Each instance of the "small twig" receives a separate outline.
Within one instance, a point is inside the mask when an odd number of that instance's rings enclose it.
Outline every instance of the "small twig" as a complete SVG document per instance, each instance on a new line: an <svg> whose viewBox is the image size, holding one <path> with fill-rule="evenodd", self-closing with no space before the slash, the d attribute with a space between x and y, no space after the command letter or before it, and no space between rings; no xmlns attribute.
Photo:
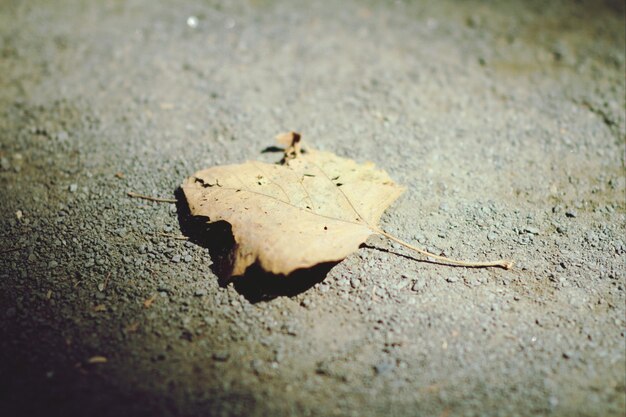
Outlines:
<svg viewBox="0 0 626 417"><path fill-rule="evenodd" d="M129 197L142 199L157 202L171 203L175 203L178 201L175 199L161 198L157 197L153 197L136 193L132 192L126 192Z"/></svg>
<svg viewBox="0 0 626 417"><path fill-rule="evenodd" d="M111 272L109 272L105 278L105 280L103 286L103 291L105 290L108 284L111 274Z"/></svg>
<svg viewBox="0 0 626 417"><path fill-rule="evenodd" d="M159 236L168 237L174 239L183 240L187 240L190 239L186 236L182 235L177 235L164 233L160 233L158 234Z"/></svg>
<svg viewBox="0 0 626 417"><path fill-rule="evenodd" d="M22 247L13 247L15 248L11 248L0 251L0 255L3 254L9 253L11 252L18 251L24 248Z"/></svg>
<svg viewBox="0 0 626 417"><path fill-rule="evenodd" d="M427 256L450 264L468 267L474 267L478 268L483 267L499 267L508 270L513 268L513 262L506 260L501 260L485 262L470 262L452 259L442 256L433 254L429 252L414 246L395 237L379 229L376 232L401 245L409 249Z"/></svg>

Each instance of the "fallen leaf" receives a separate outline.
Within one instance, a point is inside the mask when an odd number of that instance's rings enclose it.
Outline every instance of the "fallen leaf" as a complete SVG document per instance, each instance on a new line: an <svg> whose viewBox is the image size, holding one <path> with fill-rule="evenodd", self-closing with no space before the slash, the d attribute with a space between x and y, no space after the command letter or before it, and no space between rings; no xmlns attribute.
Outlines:
<svg viewBox="0 0 626 417"><path fill-rule="evenodd" d="M106 305L102 304L98 304L100 305L97 305L92 308L94 312L99 312L106 311Z"/></svg>
<svg viewBox="0 0 626 417"><path fill-rule="evenodd" d="M93 356L89 358L87 362L90 364L97 364L104 363L108 362L107 358L103 356Z"/></svg>
<svg viewBox="0 0 626 417"><path fill-rule="evenodd" d="M182 187L192 214L207 217L212 221L224 220L230 223L237 243L232 275L242 275L249 266L256 262L266 271L276 274L288 274L298 269L311 267L320 263L341 260L354 251L372 234L376 233L378 221L386 208L403 192L403 188L392 181L386 172L376 169L372 163L362 164L325 152L308 149L304 153L299 153L299 136L294 135L298 140L285 153L287 159L281 165L250 161L239 165L218 166L198 172L184 182Z"/></svg>
<svg viewBox="0 0 626 417"><path fill-rule="evenodd" d="M320 263L340 261L353 252L372 234L381 234L415 251L446 262L469 266L498 266L507 268L511 265L505 261L490 263L465 263L429 253L400 240L380 229L378 223L382 214L403 192L404 188L393 181L386 172L376 168L373 163L360 164L332 153L315 150L302 145L299 134L293 132L279 136L279 142L287 145L281 164L270 164L251 160L242 164L218 166L197 172L183 182L182 188L192 215L207 217L210 222L225 221L229 223L236 243L231 275L242 276L247 268L256 263L265 271L286 275L298 269L309 268Z"/></svg>

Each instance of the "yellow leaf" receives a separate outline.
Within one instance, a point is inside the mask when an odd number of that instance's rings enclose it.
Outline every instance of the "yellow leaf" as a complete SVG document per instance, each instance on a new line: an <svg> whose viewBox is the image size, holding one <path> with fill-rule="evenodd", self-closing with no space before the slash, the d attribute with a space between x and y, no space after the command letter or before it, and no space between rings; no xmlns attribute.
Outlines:
<svg viewBox="0 0 626 417"><path fill-rule="evenodd" d="M298 269L308 268L320 263L341 260L354 251L373 233L384 210L403 192L403 188L392 181L386 172L376 169L372 163L362 164L329 153L308 149L280 165L257 162L214 167L198 172L186 180L182 186L192 214L199 216L207 216L212 222L222 220L229 222L237 244L232 275L242 275L249 266L256 262L267 272L286 275Z"/></svg>

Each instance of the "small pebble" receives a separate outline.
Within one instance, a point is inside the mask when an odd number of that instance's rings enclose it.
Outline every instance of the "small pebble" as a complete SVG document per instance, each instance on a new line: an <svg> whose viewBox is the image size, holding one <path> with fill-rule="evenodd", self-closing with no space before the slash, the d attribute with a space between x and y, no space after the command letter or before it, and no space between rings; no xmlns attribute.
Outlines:
<svg viewBox="0 0 626 417"><path fill-rule="evenodd" d="M427 251L433 254L440 255L442 254L442 250L433 246L430 246L426 248Z"/></svg>
<svg viewBox="0 0 626 417"><path fill-rule="evenodd" d="M406 287L409 283L409 282L405 280L400 280L402 281L398 281L394 286L395 289L397 290L401 290Z"/></svg>
<svg viewBox="0 0 626 417"><path fill-rule="evenodd" d="M78 189L78 185L76 184L73 184L69 185L68 189L71 193L75 193Z"/></svg>
<svg viewBox="0 0 626 417"><path fill-rule="evenodd" d="M262 371L263 366L263 362L262 361L258 359L253 359L250 364L252 371L256 374L260 374Z"/></svg>
<svg viewBox="0 0 626 417"><path fill-rule="evenodd" d="M195 16L189 16L186 21L188 27L192 28L194 29L198 27L199 22L197 17Z"/></svg>
<svg viewBox="0 0 626 417"><path fill-rule="evenodd" d="M574 218L577 217L577 212L574 210L570 210L565 212L566 217L570 218Z"/></svg>
<svg viewBox="0 0 626 417"><path fill-rule="evenodd" d="M219 352L214 352L212 356L214 360L222 362L227 361L229 358L229 353L225 351L221 351Z"/></svg>
<svg viewBox="0 0 626 417"><path fill-rule="evenodd" d="M172 262L175 263L179 263L181 260L181 256L179 255L174 255L171 259Z"/></svg>
<svg viewBox="0 0 626 417"><path fill-rule="evenodd" d="M385 375L391 373L395 368L395 364L392 362L388 360L384 360L374 365L374 370L377 375Z"/></svg>

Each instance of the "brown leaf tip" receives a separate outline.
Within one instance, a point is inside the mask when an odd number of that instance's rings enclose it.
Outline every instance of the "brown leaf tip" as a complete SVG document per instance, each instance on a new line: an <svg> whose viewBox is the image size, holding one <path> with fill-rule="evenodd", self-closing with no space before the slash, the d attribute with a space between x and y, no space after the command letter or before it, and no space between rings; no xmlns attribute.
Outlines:
<svg viewBox="0 0 626 417"><path fill-rule="evenodd" d="M276 137L277 142L285 148L283 162L293 159L299 156L301 152L301 134L293 131L281 134Z"/></svg>

